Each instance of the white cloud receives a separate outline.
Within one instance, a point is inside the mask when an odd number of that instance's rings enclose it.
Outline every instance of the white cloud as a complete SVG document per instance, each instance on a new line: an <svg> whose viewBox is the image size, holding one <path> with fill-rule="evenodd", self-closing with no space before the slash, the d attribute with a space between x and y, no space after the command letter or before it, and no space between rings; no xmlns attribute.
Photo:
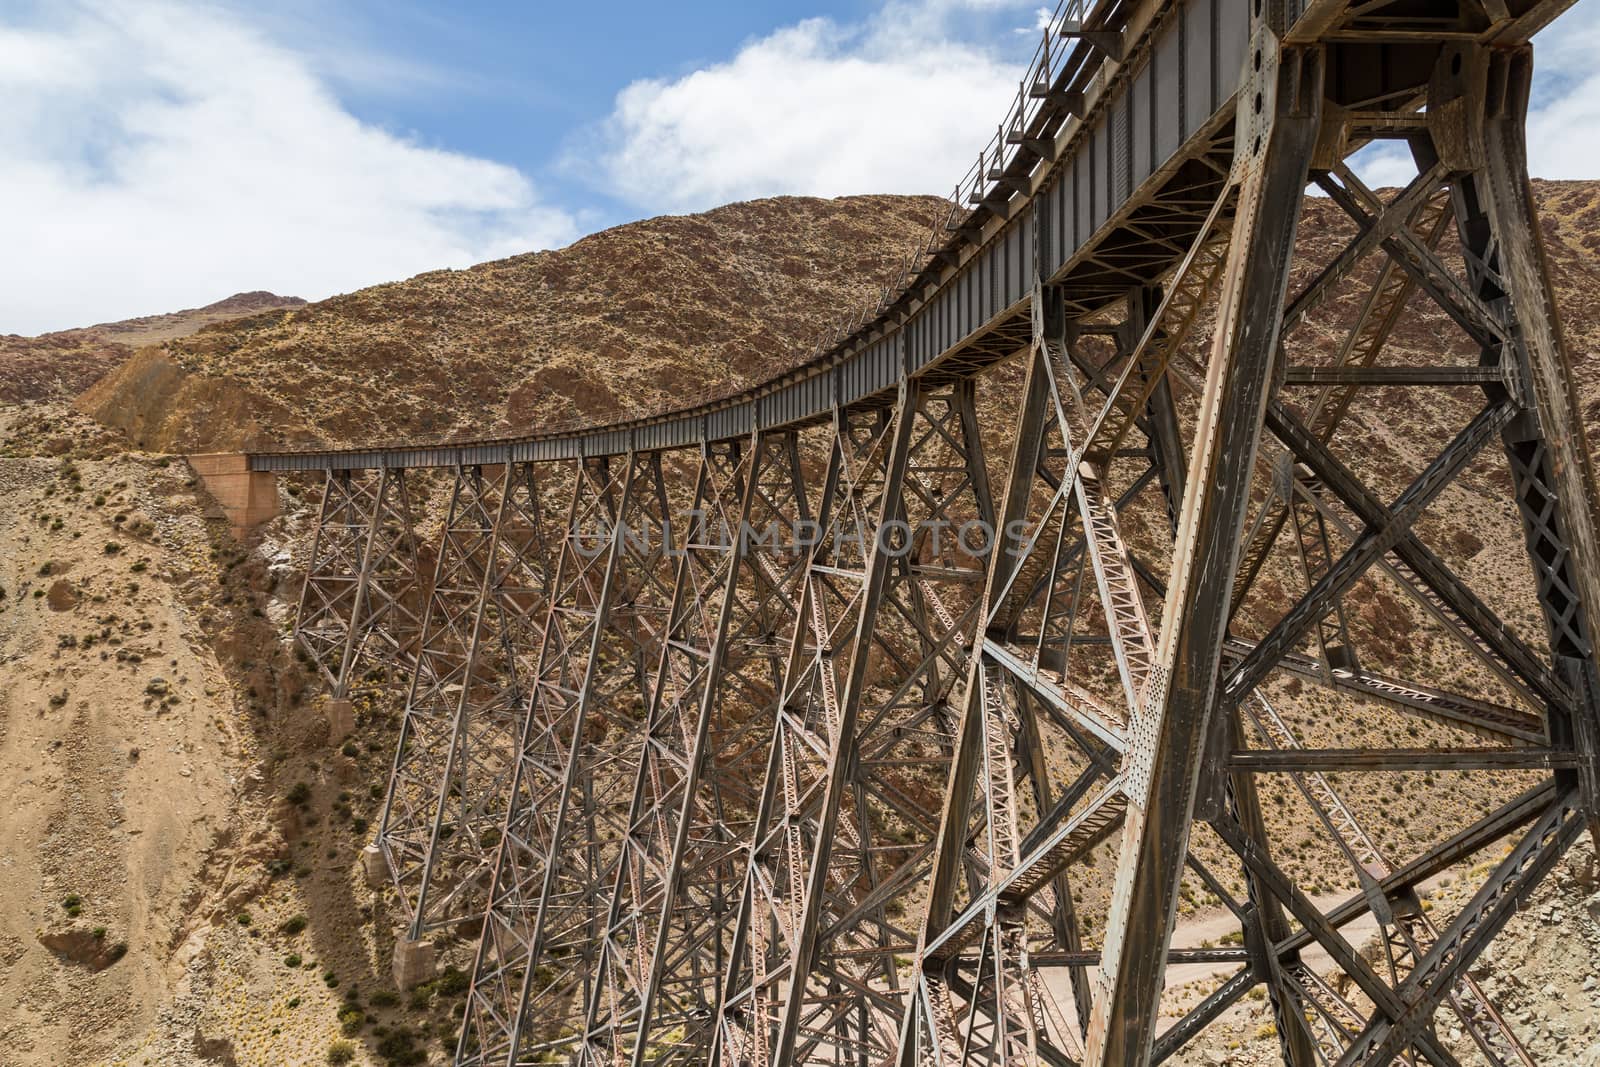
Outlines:
<svg viewBox="0 0 1600 1067"><path fill-rule="evenodd" d="M359 121L345 110L304 58L220 11L189 0L88 0L54 8L44 25L0 27L0 200L7 205L0 221L0 332L31 333L209 302L240 290L264 288L314 298L424 271L565 243L577 235L572 217L543 203L522 173L499 163L429 148Z"/></svg>
<svg viewBox="0 0 1600 1067"><path fill-rule="evenodd" d="M855 25L820 18L803 21L746 44L732 58L677 78L636 81L619 94L605 126L566 161L571 170L599 173L617 195L648 210L694 210L737 199L786 193L928 192L946 194L971 163L1009 104L1023 70L1015 55L1001 57L982 42L995 36L960 32L956 23L986 13L1019 14L1045 24L1054 10L1015 0L889 0L873 17ZM1528 124L1531 173L1545 177L1600 177L1600 75L1592 60L1600 49L1600 8L1579 4L1542 35L1537 45L1535 100ZM1357 158L1357 171L1375 185L1401 185L1415 173L1407 156L1392 145L1374 145ZM913 102L916 122L902 121L907 102Z"/></svg>
<svg viewBox="0 0 1600 1067"><path fill-rule="evenodd" d="M893 0L862 24L844 24L828 19L808 19L746 44L730 59L676 79L636 81L621 92L603 129L568 165L588 168L598 158L602 174L617 195L651 210L700 209L731 200L784 193L830 196L866 192L929 192L946 194L972 163L1015 97L1022 71L1014 56L1004 57L955 31L955 24L993 14L1029 13L1034 4L1012 0Z"/></svg>
<svg viewBox="0 0 1600 1067"><path fill-rule="evenodd" d="M1529 169L1534 176L1556 179L1600 178L1600 72L1594 59L1600 52L1600 10L1589 4L1576 4L1535 39L1534 92L1527 126Z"/></svg>

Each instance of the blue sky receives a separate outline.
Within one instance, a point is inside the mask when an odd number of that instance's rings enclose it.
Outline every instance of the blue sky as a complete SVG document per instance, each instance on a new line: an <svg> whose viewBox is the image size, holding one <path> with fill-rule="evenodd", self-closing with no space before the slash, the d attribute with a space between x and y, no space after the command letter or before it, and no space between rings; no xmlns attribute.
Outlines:
<svg viewBox="0 0 1600 1067"><path fill-rule="evenodd" d="M1041 0L824 0L799 4L727 0L594 4L387 0L0 0L0 245L0 331L28 334L206 303L239 290L264 288L314 299L423 271L556 246L618 222L765 195L948 191L1002 116L1037 42ZM1591 1L1563 17L1540 41L1539 109L1529 123L1535 172L1551 177L1600 176L1600 5ZM921 109L916 124L878 122L910 99ZM1368 164L1376 179L1397 168L1378 157Z"/></svg>

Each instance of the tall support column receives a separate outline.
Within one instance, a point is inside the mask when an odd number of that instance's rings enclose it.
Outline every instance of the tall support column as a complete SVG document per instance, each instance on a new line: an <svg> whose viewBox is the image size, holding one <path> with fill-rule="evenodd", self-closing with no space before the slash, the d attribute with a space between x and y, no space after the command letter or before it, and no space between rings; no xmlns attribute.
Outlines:
<svg viewBox="0 0 1600 1067"><path fill-rule="evenodd" d="M548 571L538 487L530 464L508 464L495 473L468 466L458 469L437 563L429 614L408 699L377 842L386 859L407 913L409 939L418 939L431 929L478 914L485 904L490 865L504 815L528 685L546 601Z"/></svg>
<svg viewBox="0 0 1600 1067"><path fill-rule="evenodd" d="M1278 333L1288 268L1311 154L1319 132L1323 72L1320 48L1283 48L1265 27L1257 26L1251 50L1262 57L1263 75L1242 87L1235 170L1240 194L1172 571L1151 681L1129 730L1130 747L1123 763L1128 806L1084 1063L1107 1067L1149 1063L1193 807L1225 638L1230 593Z"/></svg>
<svg viewBox="0 0 1600 1067"><path fill-rule="evenodd" d="M1485 362L1515 361L1533 414L1508 426L1504 439L1556 670L1573 695L1572 711L1550 707L1552 734L1575 745L1586 759L1575 775L1600 848L1600 676L1596 672L1593 613L1600 602L1600 546L1593 523L1597 499L1592 454L1578 409L1576 385L1553 294L1527 173L1525 130L1532 71L1532 48L1525 44L1508 52L1478 47L1445 50L1430 90L1429 113L1446 163L1473 167L1455 187L1459 230L1469 276L1478 293L1506 322L1506 351L1484 353Z"/></svg>
<svg viewBox="0 0 1600 1067"><path fill-rule="evenodd" d="M607 456L578 461L558 554L533 691L524 725L505 826L495 861L489 908L477 951L456 1063L500 1067L513 1062L526 1020L522 1009L535 971L532 954L547 872L553 857L557 807L565 791L568 765L581 729L592 660L603 637L622 538L619 516L626 507L627 466ZM548 984L553 976L545 974L539 984Z"/></svg>
<svg viewBox="0 0 1600 1067"><path fill-rule="evenodd" d="M695 714L676 813L670 808L671 795L662 798L663 830L677 822L662 880L655 927L630 1060L636 1066L652 1055L655 1062L703 1063L706 1059L744 871L745 846L754 824L757 799L752 787L771 738L771 715L782 681L782 651L792 639L806 558L806 538L814 537L797 434L782 431L757 434L738 524L731 529L732 548L719 623L722 633L705 664L703 680L691 674L679 697L679 705ZM672 657L663 655L663 678Z"/></svg>
<svg viewBox="0 0 1600 1067"><path fill-rule="evenodd" d="M739 565L746 540L743 536L761 456L758 442L702 446L693 501L673 589L671 607L634 780L633 791L600 944L595 983L588 989L579 1062L612 1065L630 1053L626 1041L645 1030L659 975L652 963L664 898L673 892L677 879L678 840L688 828L682 807L698 786L700 771L706 761L703 748L726 656L727 632L735 608ZM701 1024L710 1005L700 1002ZM642 1041L632 1051L642 1055Z"/></svg>
<svg viewBox="0 0 1600 1067"><path fill-rule="evenodd" d="M568 1051L582 1037L582 1021L604 925L603 903L626 833L629 787L634 776L671 596L671 537L660 453L640 452L628 455L619 511L608 526L574 531L575 550L610 556L597 612L582 611L577 619L589 638L580 669L544 661L535 697L547 703L534 709L535 727L553 716L567 729L556 742L564 754L552 807L532 815L547 844L539 861L535 914L520 971L521 985L505 1048L506 1062ZM515 793L506 832L530 816L519 807L528 801ZM546 682L552 669L559 681Z"/></svg>
<svg viewBox="0 0 1600 1067"><path fill-rule="evenodd" d="M743 894L739 931L719 1013L720 1052L766 1064L792 1064L804 1012L835 835L841 832L840 809L849 784L848 771L870 644L889 569L889 553L877 536L885 518L893 517L907 467L915 394L904 390L896 409L886 420L871 414L859 429L844 411L836 417L833 464L840 474L833 510L823 516L834 553L818 553L808 574L790 672L786 678L763 803L765 819L758 823L752 869ZM788 979L779 984L767 969L773 960L786 958ZM767 946L775 933L783 950L773 958ZM781 831L783 842L762 843L773 828ZM731 1027L740 1047L728 1048ZM856 839L857 830L846 822L844 832Z"/></svg>
<svg viewBox="0 0 1600 1067"><path fill-rule="evenodd" d="M353 682L367 670L405 671L415 654L414 644L419 632L416 546L404 469L384 467L375 471L328 469L295 624L295 638L327 683L333 699L347 699Z"/></svg>
<svg viewBox="0 0 1600 1067"><path fill-rule="evenodd" d="M841 477L829 529L833 542L810 569L794 666L786 680L766 792L771 799L753 860L722 1022L723 1054L768 1062L875 1062L892 1053L905 995L910 938L904 898L924 881L935 826L927 816L953 749L954 710L973 632L993 519L970 382L947 388L912 390L864 451L842 430L836 451Z"/></svg>
<svg viewBox="0 0 1600 1067"><path fill-rule="evenodd" d="M1042 918L1066 911L1051 902L1068 867L1117 830L1127 805L1115 759L1126 749L1126 720L1148 683L1153 645L1136 567L1119 528L1118 511L1157 477L1148 452L1141 472L1130 476L1120 444L1139 422L1171 359L1189 333L1223 273L1235 196L1231 184L1216 191L1208 212L1193 216L1190 247L1149 322L1116 333L1138 335L1102 366L1069 345L1058 292L1046 286L1035 296L1034 344L1002 514L1003 539L983 598L986 623L981 655L970 660L964 715L945 801L919 958L914 1010L906 1014L900 1053L902 1065L939 1050L949 1057L976 1046L1008 1060L1074 1062L1081 1054L1080 1020L1058 1006L1040 967L1030 960ZM1032 774L1028 758L1014 768L1002 740L1014 730L1011 688L1020 685L1048 720L1057 760L1066 760L1076 779L1020 839L1017 776ZM1039 947L1074 955L1070 930ZM1128 485L1113 497L1108 485Z"/></svg>
<svg viewBox="0 0 1600 1067"><path fill-rule="evenodd" d="M1507 370L1503 385L1485 387L1492 399L1503 390L1521 411L1501 432L1557 676L1568 690L1544 705L1550 742L1578 755L1573 769L1555 774L1558 794L1458 916L1429 944L1411 944L1412 967L1395 989L1395 1002L1370 1018L1339 1060L1340 1067L1384 1063L1429 1034L1437 1006L1460 991L1468 969L1575 838L1585 818L1593 832L1600 814L1597 688L1591 612L1600 590L1594 522L1595 495L1592 463L1575 402L1574 382L1549 284L1528 182L1523 136L1531 72L1531 51L1526 45L1503 49L1464 45L1443 48L1429 91L1427 149L1452 173L1456 219L1472 297L1482 310L1482 364Z"/></svg>

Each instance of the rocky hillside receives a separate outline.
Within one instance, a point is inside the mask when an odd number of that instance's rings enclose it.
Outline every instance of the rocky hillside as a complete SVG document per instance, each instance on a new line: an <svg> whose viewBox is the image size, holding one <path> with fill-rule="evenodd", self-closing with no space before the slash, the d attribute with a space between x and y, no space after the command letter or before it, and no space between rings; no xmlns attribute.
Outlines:
<svg viewBox="0 0 1600 1067"><path fill-rule="evenodd" d="M260 312L302 306L307 302L297 297L283 297L263 291L236 294L200 308L143 317L29 337L0 334L0 402L10 404L47 399L71 399L112 370L122 365L137 349L191 335L202 328Z"/></svg>
<svg viewBox="0 0 1600 1067"><path fill-rule="evenodd" d="M258 314L148 350L87 394L82 407L148 448L183 451L237 448L250 438L344 442L399 435L487 434L578 417L604 419L705 390L753 382L794 357L832 317L867 300L926 235L940 199L861 195L831 200L787 197L730 205L699 215L646 220L595 234L561 250L530 254L365 289L306 307Z"/></svg>

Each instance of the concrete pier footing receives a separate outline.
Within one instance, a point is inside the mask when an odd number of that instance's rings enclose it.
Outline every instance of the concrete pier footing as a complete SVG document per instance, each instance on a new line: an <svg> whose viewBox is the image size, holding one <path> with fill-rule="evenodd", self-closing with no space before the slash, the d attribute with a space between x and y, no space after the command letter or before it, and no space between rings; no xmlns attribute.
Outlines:
<svg viewBox="0 0 1600 1067"><path fill-rule="evenodd" d="M387 861L381 848L376 843L370 843L362 849L360 860L365 882L371 888L380 888L388 884L390 877Z"/></svg>
<svg viewBox="0 0 1600 1067"><path fill-rule="evenodd" d="M329 727L328 741L336 744L354 732L355 726L353 703L347 699L329 698L324 705L324 715Z"/></svg>
<svg viewBox="0 0 1600 1067"><path fill-rule="evenodd" d="M432 942L421 939L412 940L403 935L396 940L394 948L393 975L398 989L406 990L434 977L435 963L435 951Z"/></svg>
<svg viewBox="0 0 1600 1067"><path fill-rule="evenodd" d="M187 461L229 522L234 537L243 538L252 528L278 515L277 480L274 473L249 470L248 456L236 453L190 454Z"/></svg>

